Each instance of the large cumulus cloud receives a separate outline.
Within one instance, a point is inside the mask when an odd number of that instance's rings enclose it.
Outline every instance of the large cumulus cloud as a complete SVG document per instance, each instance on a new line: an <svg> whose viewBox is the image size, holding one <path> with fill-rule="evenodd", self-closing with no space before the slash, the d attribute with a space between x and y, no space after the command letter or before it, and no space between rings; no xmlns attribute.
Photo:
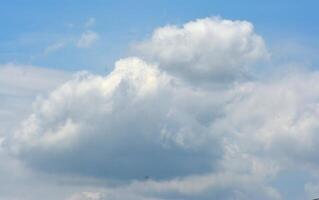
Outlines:
<svg viewBox="0 0 319 200"><path fill-rule="evenodd" d="M34 113L23 122L22 126L15 134L12 149L31 165L37 168L45 170L84 174L119 179L142 179L147 176L154 178L166 178L186 175L192 173L204 173L214 168L214 162L219 155L220 147L218 140L212 139L217 136L209 130L210 121L218 115L220 100L215 100L212 95L206 91L195 91L177 80L161 72L154 66L148 64L137 58L128 58L117 62L114 71L109 75L105 77L83 74L52 92L48 98L40 100L35 103ZM204 110L207 106L216 111L206 114ZM191 102L182 102L186 97ZM201 103L201 99L207 99Z"/></svg>
<svg viewBox="0 0 319 200"><path fill-rule="evenodd" d="M252 24L245 21L233 21L216 18L206 18L186 23L182 27L168 26L156 29L151 38L134 46L136 57L125 58L117 61L113 71L106 76L94 75L84 72L77 74L75 78L60 86L46 97L36 101L31 114L5 143L10 152L33 169L56 174L73 174L124 183L95 193L76 193L69 199L129 199L161 199L281 199L280 191L276 191L272 186L273 181L285 170L310 170L316 174L318 166L316 148L319 142L318 132L319 102L318 72L308 71L291 72L262 79L248 79L244 77L255 75L251 71L255 63L267 58L269 54L261 37L254 32ZM223 87L210 87L217 84ZM209 87L203 87L206 83Z"/></svg>
<svg viewBox="0 0 319 200"><path fill-rule="evenodd" d="M170 25L156 29L153 33L150 39L136 45L133 48L139 55L146 59L156 61L162 69L180 77L182 77L192 82L209 82L218 83L222 82L224 84L233 80L246 78L249 74L249 69L254 62L265 59L269 56L262 38L254 32L253 25L246 21L236 21L226 20L217 17L213 18L207 18L195 20L179 26Z"/></svg>

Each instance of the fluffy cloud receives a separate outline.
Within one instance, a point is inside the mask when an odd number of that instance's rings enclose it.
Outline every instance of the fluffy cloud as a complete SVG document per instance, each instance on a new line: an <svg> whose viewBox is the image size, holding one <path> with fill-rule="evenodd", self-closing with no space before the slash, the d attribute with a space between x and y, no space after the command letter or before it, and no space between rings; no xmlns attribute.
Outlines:
<svg viewBox="0 0 319 200"><path fill-rule="evenodd" d="M156 61L162 69L193 82L228 82L232 80L244 78L247 76L250 65L259 60L267 58L268 54L263 39L255 33L251 23L244 21L237 21L225 20L218 18L206 18L188 22L180 27L171 25L159 28L155 30L150 39L142 43L136 45L132 48L141 56L149 60Z"/></svg>
<svg viewBox="0 0 319 200"><path fill-rule="evenodd" d="M35 167L44 170L83 174L118 179L143 179L147 176L157 179L176 177L196 173L204 173L214 168L214 163L220 150L220 144L214 133L210 133L209 127L211 119L218 117L220 100L213 99L210 93L203 91L195 91L162 72L158 71L157 67L148 64L137 58L128 58L117 62L114 71L105 77L90 75L81 75L52 92L47 99L40 100L35 104L34 111L14 136L14 149L26 162ZM207 115L203 110L208 106L215 111ZM190 102L181 102L184 98L188 98ZM200 104L201 99L208 99ZM225 97L229 94L219 94Z"/></svg>
<svg viewBox="0 0 319 200"><path fill-rule="evenodd" d="M97 194L102 199L108 199L117 200L124 199L137 200L141 199L146 200L180 199L201 199L205 200L214 199L237 199L241 200L259 198L257 199L270 200L270 199L277 200L281 199L280 195L277 191L261 182L258 177L252 175L231 173L227 172L223 173L208 174L200 176L192 176L184 178L175 179L164 181L147 180L142 182L134 182L127 185L123 185L115 187L111 187L100 189L91 190L91 193ZM85 194L81 193L76 193L71 196L86 199Z"/></svg>
<svg viewBox="0 0 319 200"><path fill-rule="evenodd" d="M279 80L272 80L265 83L260 83L256 82L241 86L243 93L240 99L234 101L227 106L227 116L221 121L218 126L223 127L224 131L233 134L232 142L236 143L242 151L249 151L270 157L274 160L277 159L281 162L289 162L294 165L303 165L318 166L316 151L315 150L319 143L317 134L319 114L318 106L319 88L317 83L319 76L318 72L299 72L299 74L293 74L283 77Z"/></svg>
<svg viewBox="0 0 319 200"><path fill-rule="evenodd" d="M22 65L10 63L8 64L0 65L0 119L1 123L0 130L0 137L11 133L13 128L14 130L17 124L24 118L28 115L31 110L32 103L37 95L44 94L60 85L64 82L72 77L70 73L63 71L43 68L27 65Z"/></svg>
<svg viewBox="0 0 319 200"><path fill-rule="evenodd" d="M42 188L47 191L42 187L43 183L39 184L35 184L37 177L32 176L29 170L24 168L22 163L17 159L11 156L4 147L6 140L20 122L22 120L29 115L32 110L32 103L38 95L44 95L72 77L70 73L62 70L56 70L33 66L10 63L6 64L0 65L0 161L0 200L16 200L20 199L29 200L37 198L32 188Z"/></svg>
<svg viewBox="0 0 319 200"><path fill-rule="evenodd" d="M316 148L319 143L318 131L319 105L319 74L315 71L300 71L277 75L270 74L264 79L246 79L254 62L267 58L269 54L261 37L254 32L253 27L249 22L224 20L217 18L206 18L184 24L182 27L168 26L156 29L151 38L134 47L140 57L133 57L122 59L116 62L114 70L106 76L93 75L89 73L79 73L76 77L57 88L45 98L39 98L34 104L32 112L10 138L6 138L3 143L12 154L32 169L54 174L87 176L107 181L109 187L93 192L77 192L68 199L92 200L99 199L158 199L283 199L282 195L273 187L273 183L286 170L306 171L317 175L318 167ZM315 184L308 183L305 187L306 192L311 193L316 190ZM216 84L223 87L202 87L204 84Z"/></svg>
<svg viewBox="0 0 319 200"><path fill-rule="evenodd" d="M82 48L87 48L94 44L99 38L99 35L95 32L91 31L87 31L83 33L77 43L77 47Z"/></svg>

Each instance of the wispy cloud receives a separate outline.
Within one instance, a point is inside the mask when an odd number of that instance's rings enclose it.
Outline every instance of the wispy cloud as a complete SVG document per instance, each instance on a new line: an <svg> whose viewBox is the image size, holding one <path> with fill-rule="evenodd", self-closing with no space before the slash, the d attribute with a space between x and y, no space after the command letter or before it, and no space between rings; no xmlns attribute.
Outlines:
<svg viewBox="0 0 319 200"><path fill-rule="evenodd" d="M65 47L66 46L65 42L56 42L58 43L54 43L50 45L45 48L44 53L46 55L57 51Z"/></svg>
<svg viewBox="0 0 319 200"><path fill-rule="evenodd" d="M92 17L90 18L85 22L84 27L87 28L94 26L96 22L95 18Z"/></svg>
<svg viewBox="0 0 319 200"><path fill-rule="evenodd" d="M76 46L80 48L87 48L94 44L99 38L99 37L98 33L97 33L93 31L87 31L83 33L82 34L77 42Z"/></svg>

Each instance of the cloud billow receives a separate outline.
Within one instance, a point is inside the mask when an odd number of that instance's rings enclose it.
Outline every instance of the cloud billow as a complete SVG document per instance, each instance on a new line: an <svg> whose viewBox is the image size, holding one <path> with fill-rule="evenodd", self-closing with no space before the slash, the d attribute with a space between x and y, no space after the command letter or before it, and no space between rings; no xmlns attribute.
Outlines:
<svg viewBox="0 0 319 200"><path fill-rule="evenodd" d="M172 25L162 27L155 30L150 38L141 43L134 45L133 48L136 54L144 58L158 63L160 68L186 80L193 82L209 82L218 83L222 82L224 84L233 80L245 78L251 67L256 62L268 58L269 54L266 49L263 39L254 32L253 25L246 21L236 21L226 20L215 17L195 20L182 25L181 27Z"/></svg>
<svg viewBox="0 0 319 200"><path fill-rule="evenodd" d="M38 99L34 104L33 111L6 143L11 153L34 169L56 174L73 174L126 183L113 189L106 189L101 193L93 193L100 199L114 195L114 199L127 199L127 195L136 199L282 199L280 192L274 189L270 183L282 172L289 169L299 170L310 169L317 172L317 159L316 148L319 142L317 134L318 128L318 72L308 71L293 72L277 77L262 79L246 79L257 63L270 57L261 36L255 33L251 23L244 21L234 21L217 18L206 18L186 23L181 27L167 26L156 29L151 38L133 46L135 57L121 59L115 63L114 71L105 76L94 75L84 72L79 74L50 93L47 98ZM78 193L71 197L85 199L88 193ZM209 86L218 85L223 87L201 87L206 84Z"/></svg>
<svg viewBox="0 0 319 200"><path fill-rule="evenodd" d="M213 140L214 135L205 136L209 130L208 125L195 119L196 115L187 110L191 106L187 103L178 105L181 95L190 95L180 91L176 92L173 78L162 73L154 66L148 64L137 58L128 58L117 62L115 69L110 75L104 77L89 75L81 75L77 78L65 84L50 94L49 98L36 103L35 112L22 124L22 128L15 135L15 149L22 158L28 163L36 168L52 171L81 174L116 179L142 179L146 176L162 179L188 175L194 173L203 173L211 170L220 150L219 143ZM205 138L198 137L201 133L206 138L210 137L210 145L214 145L213 149L207 150L207 141L200 141ZM208 94L198 92L192 97L195 101L199 101L199 96L207 96ZM213 106L218 102L210 101L206 104ZM181 89L191 93L191 89L186 87Z"/></svg>

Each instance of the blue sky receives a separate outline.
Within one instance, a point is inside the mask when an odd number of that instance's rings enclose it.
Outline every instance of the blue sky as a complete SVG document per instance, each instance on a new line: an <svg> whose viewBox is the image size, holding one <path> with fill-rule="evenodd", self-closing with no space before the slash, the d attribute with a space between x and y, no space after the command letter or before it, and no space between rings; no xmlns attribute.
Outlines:
<svg viewBox="0 0 319 200"><path fill-rule="evenodd" d="M164 1L64 1L7 1L1 3L0 12L0 21L2 28L0 35L0 62L5 63L9 62L26 63L42 66L72 70L83 69L103 73L107 69L112 68L115 60L125 55L130 44L141 40L152 33L154 28L168 24L182 24L190 20L210 16L220 16L227 19L242 20L248 20L254 24L257 33L261 34L270 46L288 41L292 41L302 47L318 49L318 42L316 37L319 33L319 29L316 25L319 16L316 10L318 6L317 1L240 1L176 1L172 2L164 0ZM60 42L74 40L86 30L83 26L89 18L95 18L96 24L89 28L96 32L100 35L99 42L90 48L80 50L69 45L65 48L52 54L44 56L39 55L50 45Z"/></svg>
<svg viewBox="0 0 319 200"><path fill-rule="evenodd" d="M14 0L0 2L0 200L141 200L201 200L222 199L298 200L319 197L319 165L317 148L319 144L319 58L318 1L251 1L178 0L146 1L99 1Z"/></svg>

